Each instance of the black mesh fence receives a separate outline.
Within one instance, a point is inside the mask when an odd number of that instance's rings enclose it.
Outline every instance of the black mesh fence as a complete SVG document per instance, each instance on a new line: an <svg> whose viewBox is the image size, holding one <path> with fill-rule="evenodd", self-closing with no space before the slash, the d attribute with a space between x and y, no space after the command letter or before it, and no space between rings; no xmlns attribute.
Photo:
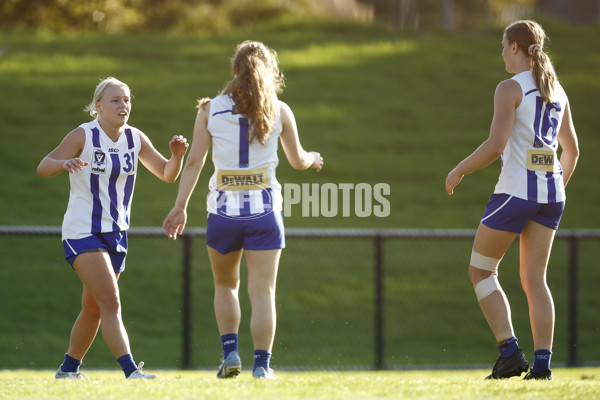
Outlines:
<svg viewBox="0 0 600 400"><path fill-rule="evenodd" d="M299 369L404 368L491 365L497 356L494 338L480 311L467 274L474 231L404 231L287 229L287 247L281 257L277 290L278 323L272 362L275 368ZM213 311L213 282L202 229L187 229L188 270L182 240L168 241L159 228L131 229L127 267L120 280L123 317L136 359L158 367L214 368L219 362L221 347ZM0 368L56 368L67 348L69 333L80 307L81 283L63 257L59 227L0 227L3 264L0 270ZM600 323L596 317L600 302L594 287L600 276L595 250L598 246L600 231L560 231L554 245L548 272L548 282L555 300L556 324L553 364L588 364L600 361ZM520 286L517 240L502 261L499 278L511 304L514 327L521 346L529 353L533 352L526 298ZM243 262L240 296L243 317L240 329L240 350L243 362L252 363L252 343L249 329L250 307L246 289L246 270ZM117 367L100 334L84 361L88 367ZM578 279L570 280L574 270Z"/></svg>

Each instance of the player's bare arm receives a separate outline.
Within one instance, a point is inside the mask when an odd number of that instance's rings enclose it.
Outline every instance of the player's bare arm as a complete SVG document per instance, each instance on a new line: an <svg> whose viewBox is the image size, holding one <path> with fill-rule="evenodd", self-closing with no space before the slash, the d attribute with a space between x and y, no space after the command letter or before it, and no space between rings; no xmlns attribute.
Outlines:
<svg viewBox="0 0 600 400"><path fill-rule="evenodd" d="M181 176L177 198L174 207L164 221L163 228L166 236L174 240L176 240L178 234L182 234L187 221L187 206L192 193L197 183L200 174L203 168L211 142L211 138L207 128L208 118L210 108L206 103L200 110L197 116L194 128L193 141Z"/></svg>
<svg viewBox="0 0 600 400"><path fill-rule="evenodd" d="M66 135L60 144L41 161L37 168L37 174L42 177L50 177L55 176L66 170L70 173L75 173L82 170L89 162L89 160L82 160L78 158L82 151L85 144L85 132L83 128L78 127Z"/></svg>
<svg viewBox="0 0 600 400"><path fill-rule="evenodd" d="M280 137L283 149L290 164L293 168L300 170L304 170L308 168L313 168L318 172L323 168L323 159L318 152L308 152L303 149L300 143L297 126L293 113L287 104L280 102L280 110L283 129Z"/></svg>

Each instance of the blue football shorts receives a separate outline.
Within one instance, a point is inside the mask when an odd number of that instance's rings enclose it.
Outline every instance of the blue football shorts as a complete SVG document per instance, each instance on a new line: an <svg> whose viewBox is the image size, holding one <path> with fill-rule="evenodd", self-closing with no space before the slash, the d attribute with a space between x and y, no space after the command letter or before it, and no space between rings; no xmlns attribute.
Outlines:
<svg viewBox="0 0 600 400"><path fill-rule="evenodd" d="M210 213L208 212L206 240L207 245L223 254L242 249L253 250L264 250L283 249L285 246L285 239L282 212L269 212L253 218L239 218Z"/></svg>
<svg viewBox="0 0 600 400"><path fill-rule="evenodd" d="M96 234L80 239L67 239L63 240L63 245L65 252L65 259L72 265L78 255L83 253L96 252L107 252L111 260L112 266L115 273L120 273L124 271L125 267L125 261L127 253L127 231L120 231L118 232L102 233Z"/></svg>
<svg viewBox="0 0 600 400"><path fill-rule="evenodd" d="M481 222L485 225L493 229L514 232L520 234L529 220L532 220L553 230L557 230L565 207L565 202L550 203L546 204L522 199L506 194L492 194L487 205L483 216Z"/></svg>

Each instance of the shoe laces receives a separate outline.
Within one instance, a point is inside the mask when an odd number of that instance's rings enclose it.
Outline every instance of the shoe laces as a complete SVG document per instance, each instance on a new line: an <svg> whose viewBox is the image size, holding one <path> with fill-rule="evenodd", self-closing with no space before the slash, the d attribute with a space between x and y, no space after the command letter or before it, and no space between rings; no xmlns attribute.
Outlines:
<svg viewBox="0 0 600 400"><path fill-rule="evenodd" d="M138 372L143 373L143 369L144 363L142 360L138 365L137 367L137 371L140 371Z"/></svg>

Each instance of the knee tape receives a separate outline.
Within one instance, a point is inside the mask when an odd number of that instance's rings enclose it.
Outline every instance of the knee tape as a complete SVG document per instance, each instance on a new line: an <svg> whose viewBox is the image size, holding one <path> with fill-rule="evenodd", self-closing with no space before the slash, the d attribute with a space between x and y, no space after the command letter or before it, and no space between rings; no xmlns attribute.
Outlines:
<svg viewBox="0 0 600 400"><path fill-rule="evenodd" d="M474 250L472 250L470 265L476 268L492 272L493 274L497 274L499 264L501 260L496 258L485 256L479 253Z"/></svg>
<svg viewBox="0 0 600 400"><path fill-rule="evenodd" d="M488 296L497 290L501 291L501 288L496 274L492 273L490 276L478 282L475 286L475 291L478 301L480 301Z"/></svg>

